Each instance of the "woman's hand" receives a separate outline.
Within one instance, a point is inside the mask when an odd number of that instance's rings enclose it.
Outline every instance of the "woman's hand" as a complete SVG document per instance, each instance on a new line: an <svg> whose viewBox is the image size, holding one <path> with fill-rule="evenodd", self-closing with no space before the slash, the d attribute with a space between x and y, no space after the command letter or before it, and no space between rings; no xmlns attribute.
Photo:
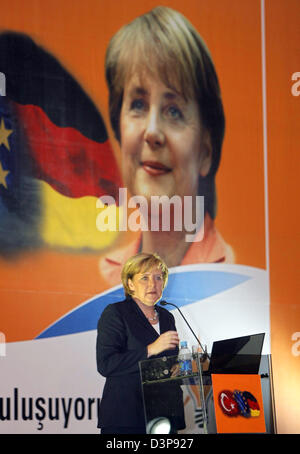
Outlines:
<svg viewBox="0 0 300 454"><path fill-rule="evenodd" d="M166 350L175 349L176 347L179 343L179 339L177 331L167 331L159 336L159 338L151 344L149 344L147 348L148 350L148 357L159 354L160 353Z"/></svg>

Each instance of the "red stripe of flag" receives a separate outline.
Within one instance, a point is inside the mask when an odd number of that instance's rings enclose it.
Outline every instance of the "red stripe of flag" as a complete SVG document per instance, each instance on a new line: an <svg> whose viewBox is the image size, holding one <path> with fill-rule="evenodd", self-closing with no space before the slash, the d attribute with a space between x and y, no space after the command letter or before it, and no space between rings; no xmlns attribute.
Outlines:
<svg viewBox="0 0 300 454"><path fill-rule="evenodd" d="M14 103L16 111L20 124L24 130L34 163L34 172L33 176L48 183L57 191L67 196L75 198L89 195L99 197L103 195L112 195L118 203L118 190L122 184L119 169L110 142L99 143L87 138L74 128L57 126L51 122L45 113L40 107L33 105L22 105Z"/></svg>

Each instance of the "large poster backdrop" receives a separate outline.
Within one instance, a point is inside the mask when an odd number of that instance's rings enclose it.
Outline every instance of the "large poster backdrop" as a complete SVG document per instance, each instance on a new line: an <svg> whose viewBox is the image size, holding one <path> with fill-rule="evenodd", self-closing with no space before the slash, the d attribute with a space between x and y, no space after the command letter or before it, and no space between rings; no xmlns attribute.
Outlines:
<svg viewBox="0 0 300 454"><path fill-rule="evenodd" d="M299 42L300 6L298 0L218 0L213 3L202 0L145 1L123 0L108 3L102 0L75 1L13 0L1 6L0 33L0 414L0 433L97 433L97 411L105 379L96 372L95 347L97 322L105 306L124 297L119 275L123 261L139 249L141 232L128 229L101 231L101 195L113 198L106 219L125 219L135 210L121 203L119 188L132 189L122 173L124 153L114 135L108 114L108 94L104 70L105 53L110 39L123 25L160 4L181 12L199 32L209 48L219 80L226 121L221 157L215 180L217 204L215 213L206 214L204 240L192 243L179 261L170 263L170 278L164 297L182 307L193 328L210 350L214 340L261 332L267 333L263 352L272 354L277 426L278 433L299 433L300 407L299 383L300 339L300 314L296 284L298 241L297 178L300 91ZM185 163L178 189L184 185L193 169L190 158ZM178 315L174 312L180 337L194 343ZM192 395L186 397L186 405L193 405L197 415L197 403Z"/></svg>

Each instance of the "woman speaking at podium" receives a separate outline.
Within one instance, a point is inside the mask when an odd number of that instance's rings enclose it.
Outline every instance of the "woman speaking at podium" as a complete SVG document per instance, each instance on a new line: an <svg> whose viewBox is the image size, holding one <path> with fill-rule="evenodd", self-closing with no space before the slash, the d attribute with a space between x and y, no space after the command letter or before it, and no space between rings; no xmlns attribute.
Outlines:
<svg viewBox="0 0 300 454"><path fill-rule="evenodd" d="M146 433L145 420L141 382L138 362L150 358L155 358L178 355L179 340L173 315L162 307L156 307L156 303L160 300L168 279L168 268L157 254L140 253L127 260L123 268L121 277L126 297L124 301L108 305L104 310L98 322L97 347L97 367L99 372L106 380L100 406L98 425L101 430L101 434L137 434ZM181 387L176 385L172 392L172 400L176 407L173 424L176 430L185 428ZM168 397L162 395L162 400Z"/></svg>
<svg viewBox="0 0 300 454"><path fill-rule="evenodd" d="M190 263L211 262L233 262L232 249L226 244L214 225L216 200L215 187L215 176L219 166L225 125L225 121L218 80L210 54L203 40L189 21L178 12L166 7L157 7L121 28L110 41L106 56L106 75L109 91L109 111L112 128L120 145L124 182L131 195L145 198L149 204L154 196L166 196L170 200L176 196L184 201L187 195L192 202L191 211L197 214L197 195L205 196L203 228L204 238L200 229L192 243L186 241L186 226L181 230L172 225L169 230L148 228L143 232L138 240L100 261L99 267L102 275L111 285L119 284L121 272L126 296L125 301L109 305L103 312L98 325L97 352L98 370L106 379L100 410L99 425L104 433L136 433L145 432L142 395L139 373L138 361L157 356L172 356L178 353L178 337L173 316L167 311L154 305L160 298L167 281L167 267ZM184 428L183 416L178 416L177 429ZM157 251L164 261L154 255L136 253ZM180 386L173 386L172 393L181 392ZM147 221L153 218L152 210ZM151 413L156 413L153 406ZM157 217L160 222L160 211Z"/></svg>

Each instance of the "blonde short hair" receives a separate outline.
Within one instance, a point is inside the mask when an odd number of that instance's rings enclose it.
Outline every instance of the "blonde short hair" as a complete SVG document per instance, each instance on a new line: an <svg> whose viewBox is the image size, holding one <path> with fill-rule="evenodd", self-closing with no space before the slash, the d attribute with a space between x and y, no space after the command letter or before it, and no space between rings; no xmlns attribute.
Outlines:
<svg viewBox="0 0 300 454"><path fill-rule="evenodd" d="M141 272L145 272L155 267L160 268L162 273L163 281L163 288L165 288L167 284L168 278L168 269L164 261L155 253L152 254L148 253L140 253L129 258L124 265L122 270L121 277L122 282L126 296L133 294L128 285L128 280L133 278L133 276Z"/></svg>

